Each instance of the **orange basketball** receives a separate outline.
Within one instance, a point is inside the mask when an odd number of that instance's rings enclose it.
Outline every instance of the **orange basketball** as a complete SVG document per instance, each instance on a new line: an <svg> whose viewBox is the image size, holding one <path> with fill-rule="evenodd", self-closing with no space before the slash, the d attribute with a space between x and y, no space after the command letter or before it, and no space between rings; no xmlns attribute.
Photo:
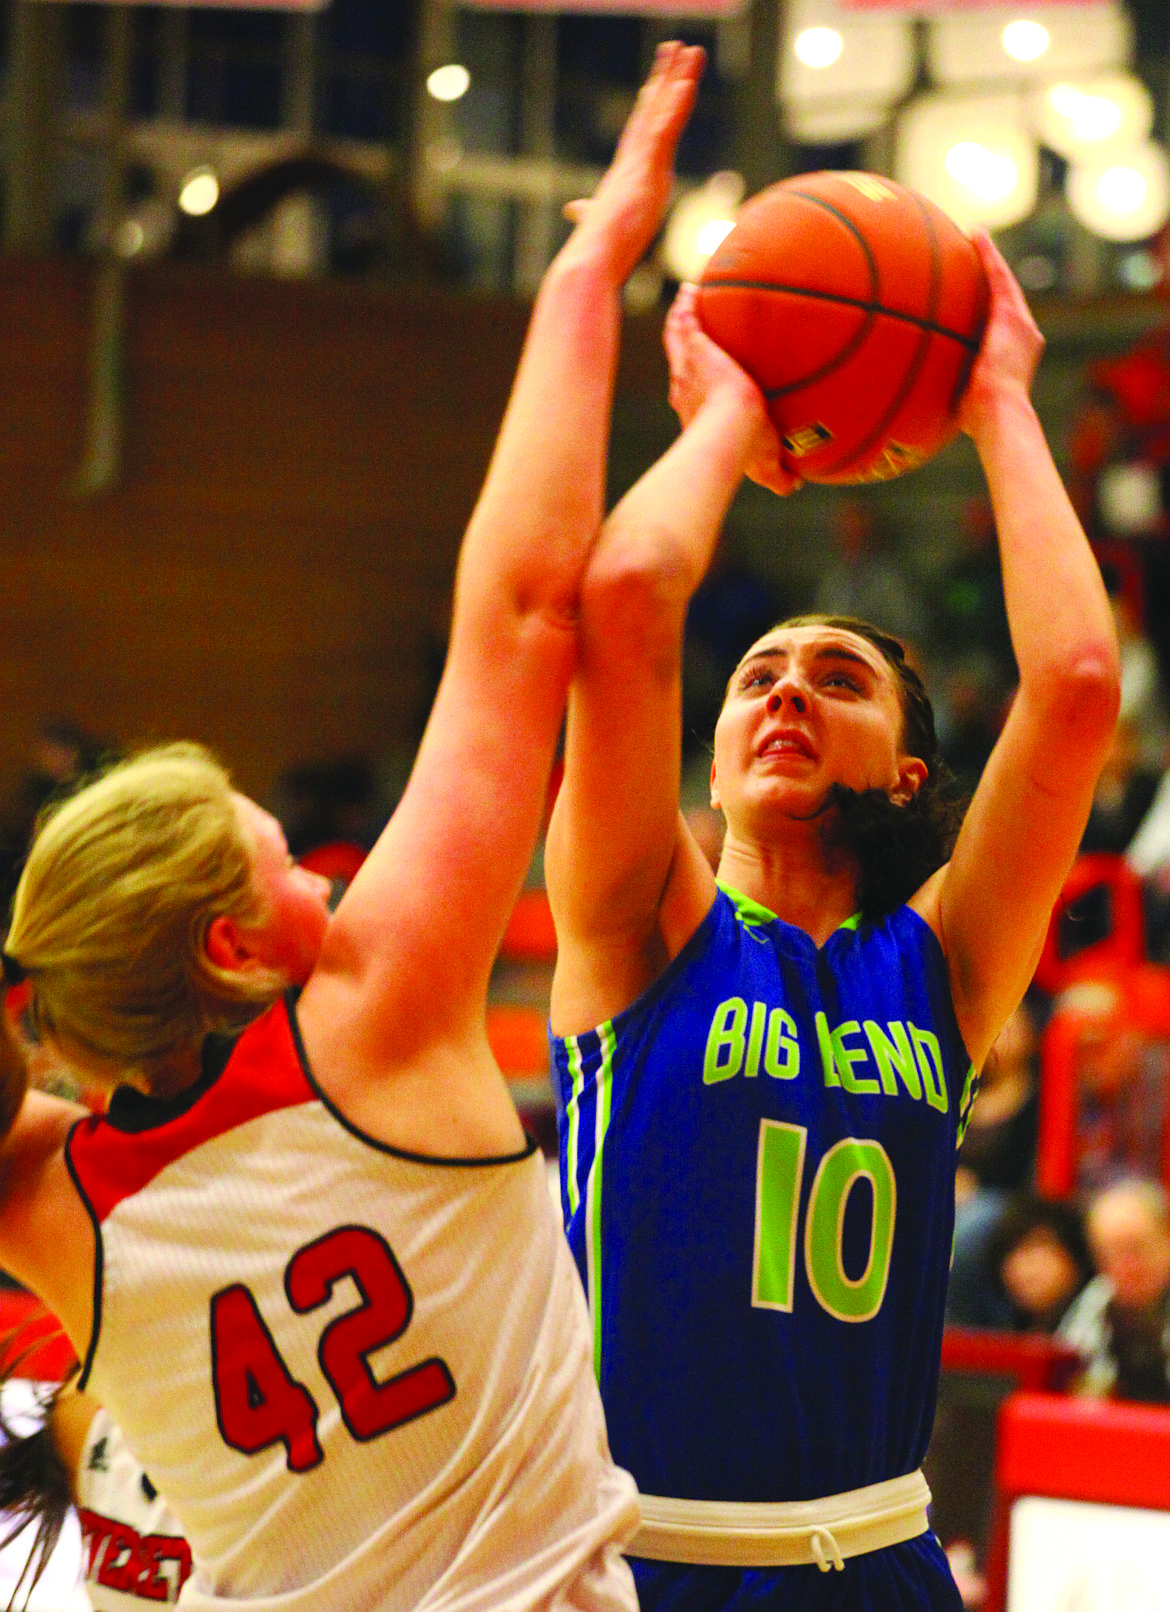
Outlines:
<svg viewBox="0 0 1170 1612"><path fill-rule="evenodd" d="M705 331L752 375L765 394L788 468L806 482L853 483L890 479L923 463L957 433L956 409L981 340L989 304L984 269L972 243L935 204L885 178L860 172L822 172L794 177L763 190L741 209L737 224L709 261L699 285L698 314Z"/></svg>

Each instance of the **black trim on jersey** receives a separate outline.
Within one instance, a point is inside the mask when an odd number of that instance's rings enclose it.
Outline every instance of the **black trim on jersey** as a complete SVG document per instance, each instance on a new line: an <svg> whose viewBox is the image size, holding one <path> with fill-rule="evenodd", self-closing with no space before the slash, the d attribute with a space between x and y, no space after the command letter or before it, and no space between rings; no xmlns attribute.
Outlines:
<svg viewBox="0 0 1170 1612"><path fill-rule="evenodd" d="M179 1117L193 1107L214 1085L223 1073L243 1031L230 1035L214 1031L205 1036L200 1053L201 1071L196 1081L170 1097L158 1098L127 1084L117 1087L111 1099L105 1117L114 1128L125 1134L144 1133Z"/></svg>
<svg viewBox="0 0 1170 1612"><path fill-rule="evenodd" d="M524 1162L540 1149L538 1142L530 1133L525 1132L527 1147L521 1152L505 1155L477 1157L473 1158L436 1156L412 1152L392 1145L369 1135L347 1118L321 1087L311 1068L303 1042L294 1008L301 988L295 987L285 994L285 1004L295 1048L304 1076L321 1102L343 1128L360 1141L380 1152L409 1161L446 1168L474 1168Z"/></svg>
<svg viewBox="0 0 1170 1612"><path fill-rule="evenodd" d="M78 1391L86 1388L92 1368L100 1333L104 1263L103 1243L100 1222L75 1170L70 1147L72 1138L79 1125L88 1123L87 1118L81 1118L71 1127L66 1140L64 1151L66 1165L76 1190L93 1226L95 1239L91 1333L77 1383Z"/></svg>

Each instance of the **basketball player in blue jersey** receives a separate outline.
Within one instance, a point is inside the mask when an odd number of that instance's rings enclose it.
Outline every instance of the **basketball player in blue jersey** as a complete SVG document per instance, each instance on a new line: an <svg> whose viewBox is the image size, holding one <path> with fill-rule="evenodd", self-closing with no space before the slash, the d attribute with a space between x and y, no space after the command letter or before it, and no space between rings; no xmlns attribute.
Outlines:
<svg viewBox="0 0 1170 1612"><path fill-rule="evenodd" d="M590 561L582 591L579 670L571 692L564 779L550 829L545 869L560 943L551 1007L565 1221L590 1302L595 1358L614 1456L636 1476L645 1521L630 1548L643 1612L760 1609L902 1612L962 1604L927 1516L928 1492L919 1469L931 1432L952 1232L955 1153L983 1058L1029 983L1051 910L1080 839L1118 708L1118 656L1105 591L1028 399L1042 341L1007 267L985 236L977 242L993 289L990 322L960 410L986 472L997 523L1020 690L956 839L940 798L932 708L899 643L864 623L816 616L783 623L751 646L731 679L715 734L710 796L728 825L716 877L679 816L681 643L687 601L706 570L726 507L744 473L789 492L759 390L699 329L686 287L667 322L672 401L688 430L612 512Z"/></svg>

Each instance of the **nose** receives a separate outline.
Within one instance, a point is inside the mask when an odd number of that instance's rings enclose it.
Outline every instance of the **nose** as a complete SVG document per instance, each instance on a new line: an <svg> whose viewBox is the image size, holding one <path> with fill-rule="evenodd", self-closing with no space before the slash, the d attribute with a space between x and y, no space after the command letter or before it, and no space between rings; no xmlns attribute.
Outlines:
<svg viewBox="0 0 1170 1612"><path fill-rule="evenodd" d="M790 677L785 677L774 683L766 701L766 709L769 715L779 715L786 703L798 714L804 714L808 709L806 697L796 680Z"/></svg>

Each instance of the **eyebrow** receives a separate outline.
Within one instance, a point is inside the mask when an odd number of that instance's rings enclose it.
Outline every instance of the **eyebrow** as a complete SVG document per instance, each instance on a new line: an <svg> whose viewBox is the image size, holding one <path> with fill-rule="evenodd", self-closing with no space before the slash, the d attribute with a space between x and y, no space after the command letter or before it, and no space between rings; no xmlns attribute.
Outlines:
<svg viewBox="0 0 1170 1612"><path fill-rule="evenodd" d="M842 660L858 665L876 675L876 670L871 661L861 654L844 646L828 645L816 650L813 657L815 662L833 661ZM786 659L790 651L780 645L754 652L743 659L736 670L735 676L753 664L780 658Z"/></svg>

